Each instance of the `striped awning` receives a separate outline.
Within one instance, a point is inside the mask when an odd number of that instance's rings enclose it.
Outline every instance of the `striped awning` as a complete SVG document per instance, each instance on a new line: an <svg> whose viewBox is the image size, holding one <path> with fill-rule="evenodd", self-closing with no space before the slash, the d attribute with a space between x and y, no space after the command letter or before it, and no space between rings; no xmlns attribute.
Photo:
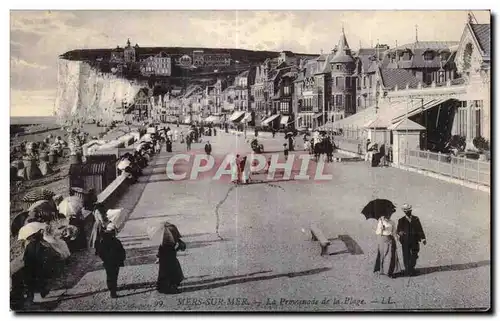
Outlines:
<svg viewBox="0 0 500 321"><path fill-rule="evenodd" d="M287 125L289 121L289 116L282 116L280 122L280 124L285 125Z"/></svg>
<svg viewBox="0 0 500 321"><path fill-rule="evenodd" d="M240 118L246 113L242 111L235 111L231 116L229 120L234 122L239 121L239 117Z"/></svg>
<svg viewBox="0 0 500 321"><path fill-rule="evenodd" d="M273 115L266 119L262 122L262 125L267 125L272 121L276 119L276 118L280 116L279 114L274 114L276 115Z"/></svg>
<svg viewBox="0 0 500 321"><path fill-rule="evenodd" d="M207 117L205 120L205 122L218 123L220 122L220 118L219 116L215 116L214 115Z"/></svg>
<svg viewBox="0 0 500 321"><path fill-rule="evenodd" d="M241 122L245 123L251 121L252 117L252 114L248 112L246 113L245 114L245 115Z"/></svg>

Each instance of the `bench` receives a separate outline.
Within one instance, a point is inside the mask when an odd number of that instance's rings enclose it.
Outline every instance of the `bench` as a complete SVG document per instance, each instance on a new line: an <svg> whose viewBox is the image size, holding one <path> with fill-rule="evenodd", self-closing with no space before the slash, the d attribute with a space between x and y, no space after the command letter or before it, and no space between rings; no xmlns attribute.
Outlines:
<svg viewBox="0 0 500 321"><path fill-rule="evenodd" d="M321 249L321 254L319 255L323 256L327 251L328 246L332 243L324 236L324 235L322 231L314 224L310 227L312 239L314 241L318 241L320 245Z"/></svg>

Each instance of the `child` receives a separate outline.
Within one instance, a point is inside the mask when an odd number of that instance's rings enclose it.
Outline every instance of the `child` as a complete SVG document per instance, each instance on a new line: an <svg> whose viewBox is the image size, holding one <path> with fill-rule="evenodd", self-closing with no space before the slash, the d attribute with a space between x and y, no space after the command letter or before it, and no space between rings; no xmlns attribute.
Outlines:
<svg viewBox="0 0 500 321"><path fill-rule="evenodd" d="M288 158L289 150L286 143L282 145L284 146L284 152L285 160L289 159Z"/></svg>

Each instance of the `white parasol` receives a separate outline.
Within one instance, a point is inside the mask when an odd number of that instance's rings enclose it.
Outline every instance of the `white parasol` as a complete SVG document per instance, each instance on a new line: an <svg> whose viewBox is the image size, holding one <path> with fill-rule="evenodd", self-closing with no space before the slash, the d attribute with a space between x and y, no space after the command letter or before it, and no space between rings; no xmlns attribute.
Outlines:
<svg viewBox="0 0 500 321"><path fill-rule="evenodd" d="M147 229L147 233L151 241L156 244L160 244L164 242L164 241L176 244L179 240L181 236L176 226L166 222L163 222L156 225L152 226ZM168 231L168 233L165 232Z"/></svg>
<svg viewBox="0 0 500 321"><path fill-rule="evenodd" d="M18 240L25 240L29 237L38 232L41 230L45 230L47 226L47 224L38 222L32 222L23 226L19 231L18 236Z"/></svg>
<svg viewBox="0 0 500 321"><path fill-rule="evenodd" d="M77 196L75 195L76 196L71 196L67 197L59 204L58 209L59 212L67 217L75 216L79 213L80 213L83 208L83 200Z"/></svg>
<svg viewBox="0 0 500 321"><path fill-rule="evenodd" d="M119 162L117 168L118 166L118 169L123 171L124 170L128 167L129 167L131 163L128 159L124 159Z"/></svg>
<svg viewBox="0 0 500 321"><path fill-rule="evenodd" d="M157 225L148 227L147 232L148 235L151 241L155 244L161 244L163 239L164 229L165 231L164 224L159 224Z"/></svg>

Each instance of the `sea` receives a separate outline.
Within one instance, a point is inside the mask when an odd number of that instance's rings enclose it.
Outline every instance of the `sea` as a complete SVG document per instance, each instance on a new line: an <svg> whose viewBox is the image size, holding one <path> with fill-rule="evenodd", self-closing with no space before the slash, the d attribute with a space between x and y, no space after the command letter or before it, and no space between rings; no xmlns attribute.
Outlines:
<svg viewBox="0 0 500 321"><path fill-rule="evenodd" d="M54 116L28 116L24 117L10 117L10 125L23 125L42 124L56 124L56 117Z"/></svg>

